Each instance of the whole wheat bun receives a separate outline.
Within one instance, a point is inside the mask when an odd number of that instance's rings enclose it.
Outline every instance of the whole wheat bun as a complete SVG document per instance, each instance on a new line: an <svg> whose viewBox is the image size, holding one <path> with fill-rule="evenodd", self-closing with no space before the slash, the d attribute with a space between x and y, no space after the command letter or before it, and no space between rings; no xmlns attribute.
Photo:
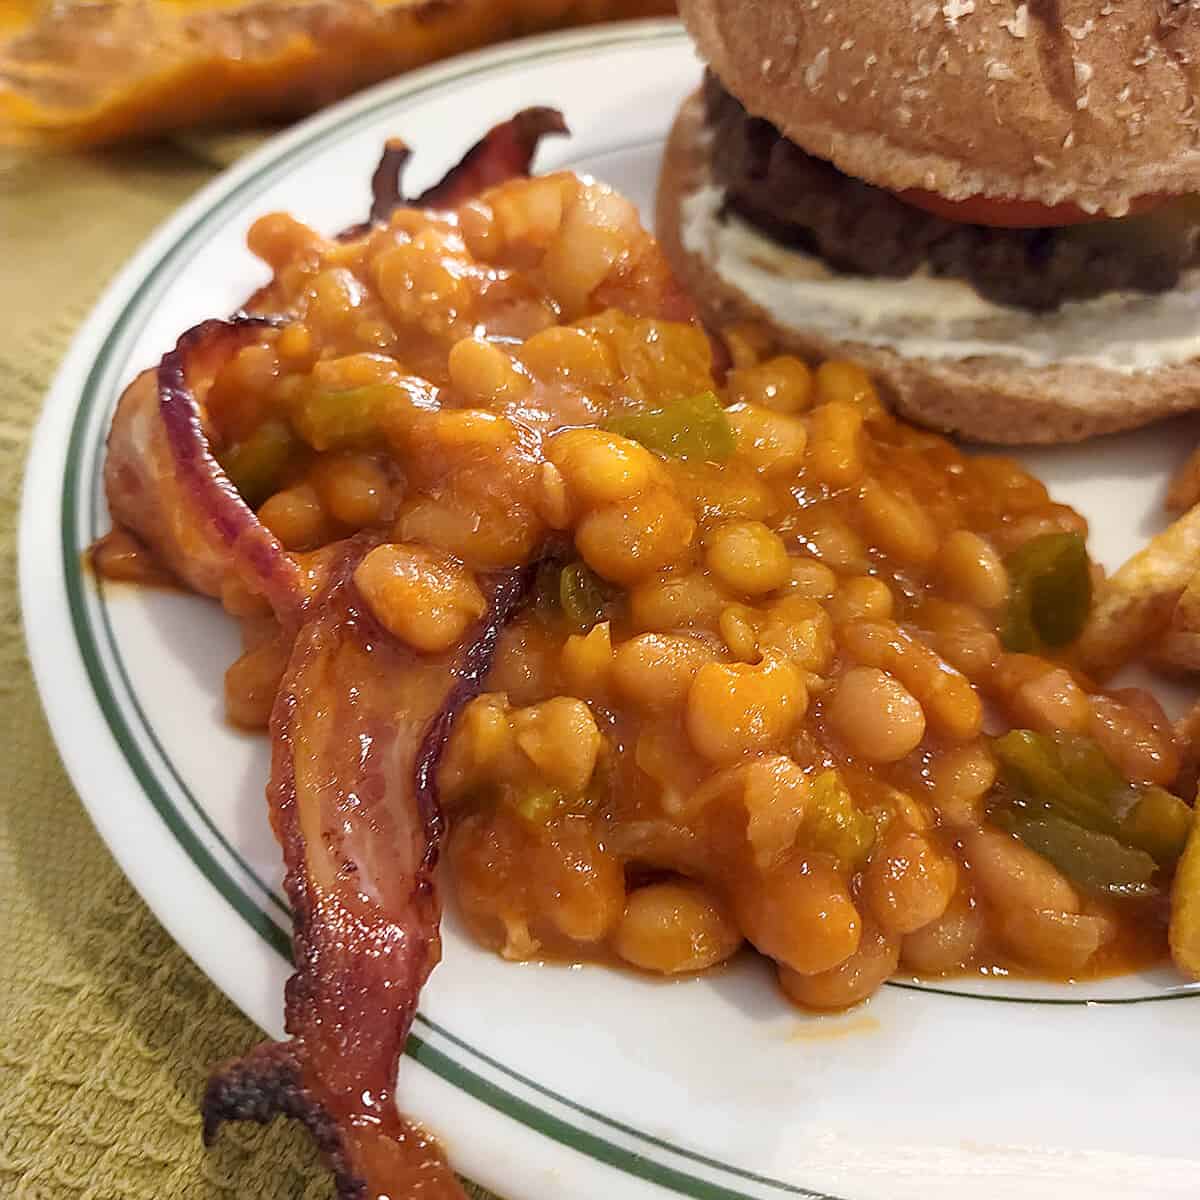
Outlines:
<svg viewBox="0 0 1200 1200"><path fill-rule="evenodd" d="M1073 363L1034 368L1002 356L982 356L953 360L905 357L891 349L840 340L778 323L715 272L712 264L684 247L681 234L681 204L689 195L711 183L701 100L698 93L685 102L673 126L661 167L656 212L657 237L678 277L691 294L705 323L716 329L740 320L754 320L770 328L781 346L810 359L850 358L862 364L874 377L894 410L917 423L973 440L1003 444L1049 444L1076 441L1095 435L1138 427L1168 416L1200 408L1200 359L1133 374Z"/></svg>
<svg viewBox="0 0 1200 1200"><path fill-rule="evenodd" d="M888 189L923 188L956 200L978 194L1051 203L1071 201L1086 209L1122 215L1135 195L1200 192L1200 5L1192 0L680 0L680 12L701 53L725 86L753 115L765 118L805 151L831 161L842 171Z"/></svg>

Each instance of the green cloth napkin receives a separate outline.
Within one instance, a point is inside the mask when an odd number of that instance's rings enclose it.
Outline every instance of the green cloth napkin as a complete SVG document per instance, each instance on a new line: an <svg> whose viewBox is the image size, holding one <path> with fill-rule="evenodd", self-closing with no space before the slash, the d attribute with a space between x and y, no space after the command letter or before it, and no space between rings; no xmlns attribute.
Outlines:
<svg viewBox="0 0 1200 1200"><path fill-rule="evenodd" d="M261 1036L178 949L134 892L94 831L59 762L36 696L22 638L17 593L16 530L24 458L44 395L71 336L112 275L161 220L255 139L191 138L173 144L72 157L0 157L0 1196L10 1200L310 1200L332 1195L331 1184L304 1134L289 1125L227 1127L211 1153L201 1147L197 1106L210 1064L250 1048Z"/></svg>

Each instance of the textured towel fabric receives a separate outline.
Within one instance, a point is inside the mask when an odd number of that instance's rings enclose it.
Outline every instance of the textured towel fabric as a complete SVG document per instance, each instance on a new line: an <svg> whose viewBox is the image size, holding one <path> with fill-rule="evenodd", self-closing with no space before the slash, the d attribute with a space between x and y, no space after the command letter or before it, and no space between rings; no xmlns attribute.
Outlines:
<svg viewBox="0 0 1200 1200"><path fill-rule="evenodd" d="M10 1200L310 1200L331 1195L329 1180L302 1133L284 1125L226 1128L212 1153L201 1148L197 1104L210 1063L248 1049L262 1036L180 952L133 891L93 830L59 762L37 699L19 626L15 541L22 466L42 399L68 341L109 278L156 224L248 142L192 139L175 145L69 158L0 158L0 1197Z"/></svg>

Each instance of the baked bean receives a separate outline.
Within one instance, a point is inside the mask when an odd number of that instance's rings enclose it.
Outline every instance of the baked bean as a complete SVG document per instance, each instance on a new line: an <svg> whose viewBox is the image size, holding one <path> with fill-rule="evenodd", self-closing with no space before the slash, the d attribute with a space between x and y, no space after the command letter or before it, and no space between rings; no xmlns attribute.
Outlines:
<svg viewBox="0 0 1200 1200"><path fill-rule="evenodd" d="M386 629L418 650L431 653L446 650L458 642L468 628L485 613L486 603L470 572L448 558L416 545L386 544L370 550L355 569L354 581L372 613Z"/></svg>
<svg viewBox="0 0 1200 1200"><path fill-rule="evenodd" d="M555 697L513 712L512 723L516 743L547 781L570 794L581 794L591 778L603 740L590 709L583 701L572 697Z"/></svg>
<svg viewBox="0 0 1200 1200"><path fill-rule="evenodd" d="M433 418L430 432L443 451L453 453L460 458L481 455L501 457L517 440L517 432L513 422L506 417L483 408L444 409Z"/></svg>
<svg viewBox="0 0 1200 1200"><path fill-rule="evenodd" d="M690 514L671 493L660 489L651 489L620 505L610 504L586 512L576 528L575 543L587 565L604 578L623 585L635 584L683 558L691 547L696 525Z"/></svg>
<svg viewBox="0 0 1200 1200"><path fill-rule="evenodd" d="M849 524L833 511L814 512L806 536L809 551L822 563L837 572L861 574L868 570L869 562L866 548L861 538Z"/></svg>
<svg viewBox="0 0 1200 1200"><path fill-rule="evenodd" d="M805 463L806 470L816 482L835 488L852 485L858 482L864 470L863 453L863 414L854 404L836 400L821 404L811 412L807 456Z"/></svg>
<svg viewBox="0 0 1200 1200"><path fill-rule="evenodd" d="M305 259L318 256L327 245L326 239L311 228L285 213L271 213L257 219L247 232L247 244L252 253L261 259L275 271L281 271L298 258Z"/></svg>
<svg viewBox="0 0 1200 1200"><path fill-rule="evenodd" d="M297 369L311 362L314 353L312 333L306 324L298 321L288 325L280 334L275 346L280 358L293 368Z"/></svg>
<svg viewBox="0 0 1200 1200"><path fill-rule="evenodd" d="M766 521L777 504L772 490L759 474L734 459L719 465L680 460L666 464L666 469L681 498L692 507L704 524L711 525L722 521L739 519Z"/></svg>
<svg viewBox="0 0 1200 1200"><path fill-rule="evenodd" d="M763 523L755 521L730 521L719 526L706 537L705 563L719 581L732 590L748 596L755 596L775 590L786 581L789 571L788 555L781 538Z"/></svg>
<svg viewBox="0 0 1200 1200"><path fill-rule="evenodd" d="M939 565L941 576L951 593L966 602L985 610L996 609L1004 603L1008 594L1008 575L1003 562L995 550L979 535L968 530L955 530L942 543L939 554Z"/></svg>
<svg viewBox="0 0 1200 1200"><path fill-rule="evenodd" d="M1065 668L1051 667L1046 663L1047 669L1020 682L1010 696L1009 706L1018 725L1049 733L1058 731L1081 732L1087 727L1091 711L1087 697Z"/></svg>
<svg viewBox="0 0 1200 1200"><path fill-rule="evenodd" d="M310 298L305 318L311 326L328 331L335 331L341 326L349 326L357 330L362 310L365 306L368 298L367 290L353 272L343 267L329 267L317 273L310 286Z"/></svg>
<svg viewBox="0 0 1200 1200"><path fill-rule="evenodd" d="M524 620L510 623L501 635L494 664L488 676L489 686L496 691L506 693L509 700L515 705L532 705L545 698L560 694L564 687L561 672L561 634L539 621Z"/></svg>
<svg viewBox="0 0 1200 1200"><path fill-rule="evenodd" d="M584 817L571 815L556 823L552 837L539 843L526 867L537 912L557 932L574 942L588 944L604 941L622 917L625 904L624 876L619 859L604 847Z"/></svg>
<svg viewBox="0 0 1200 1200"><path fill-rule="evenodd" d="M836 967L814 974L801 974L784 965L778 966L778 977L782 989L789 999L804 1008L830 1011L848 1008L871 996L895 971L899 961L899 941L875 927L865 927L856 951Z"/></svg>
<svg viewBox="0 0 1200 1200"><path fill-rule="evenodd" d="M780 746L807 708L807 694L801 674L789 660L773 655L757 665L710 663L701 666L692 679L687 698L687 729L694 747L707 758L716 762L730 762L749 752L764 750Z"/></svg>
<svg viewBox="0 0 1200 1200"><path fill-rule="evenodd" d="M829 971L846 961L860 947L863 923L840 874L821 857L808 858L786 860L760 878L741 881L734 890L736 915L747 939L762 953L803 976Z"/></svg>
<svg viewBox="0 0 1200 1200"><path fill-rule="evenodd" d="M376 384L401 384L402 378L396 361L383 354L364 352L347 354L336 357L323 359L313 364L312 379L323 389L335 392L346 391ZM414 392L424 400L427 396L427 389L418 385L413 385Z"/></svg>
<svg viewBox="0 0 1200 1200"><path fill-rule="evenodd" d="M979 828L961 833L964 858L974 880L986 900L1004 910L1028 914L1038 911L1079 912L1080 900L1075 890L1052 864L1014 837L994 829Z"/></svg>
<svg viewBox="0 0 1200 1200"><path fill-rule="evenodd" d="M963 746L949 748L933 757L928 769L929 779L932 786L932 801L943 823L952 826L979 826L983 819L983 801L994 785L997 775L996 761L984 744L970 744Z"/></svg>
<svg viewBox="0 0 1200 1200"><path fill-rule="evenodd" d="M758 633L759 645L764 652L774 650L789 657L797 666L806 671L820 674L828 669L834 654L833 626L827 611L816 601L792 594L777 600L767 611Z"/></svg>
<svg viewBox="0 0 1200 1200"><path fill-rule="evenodd" d="M997 634L978 611L966 605L937 601L924 604L921 614L921 622L930 632L930 644L949 664L973 681L982 682L989 680L1002 657L1003 651Z"/></svg>
<svg viewBox="0 0 1200 1200"><path fill-rule="evenodd" d="M655 580L634 586L630 593L630 616L634 629L665 632L677 629L715 624L729 600L707 575L694 572L674 575L662 580Z"/></svg>
<svg viewBox="0 0 1200 1200"><path fill-rule="evenodd" d="M958 740L968 740L978 734L982 724L982 704L968 680L941 660L937 654L893 623L857 621L844 624L839 634L844 650L861 664L882 669L894 675L919 702L928 720L943 733Z"/></svg>
<svg viewBox="0 0 1200 1200"><path fill-rule="evenodd" d="M279 540L287 550L308 550L324 543L331 537L331 526L316 489L310 484L305 483L276 493L267 499L258 510L259 519Z"/></svg>
<svg viewBox="0 0 1200 1200"><path fill-rule="evenodd" d="M435 498L419 496L401 504L391 533L399 541L414 542L441 547L477 570L492 570L511 566L525 560L541 537L535 507L511 502L504 508L501 496L472 496L464 492Z"/></svg>
<svg viewBox="0 0 1200 1200"><path fill-rule="evenodd" d="M718 630L730 654L737 660L744 662L753 662L759 658L758 625L758 616L756 612L744 605L730 605L723 609L718 620Z"/></svg>
<svg viewBox="0 0 1200 1200"><path fill-rule="evenodd" d="M789 591L808 599L828 599L834 595L837 587L837 577L829 567L813 559L807 558L791 558L789 578L786 586Z"/></svg>
<svg viewBox="0 0 1200 1200"><path fill-rule="evenodd" d="M670 724L661 723L652 724L642 730L634 748L634 760L639 769L657 785L656 808L677 819L695 808L695 795L703 784L708 772L707 764L692 753L685 734L673 720ZM695 869L694 864L685 869Z"/></svg>
<svg viewBox="0 0 1200 1200"><path fill-rule="evenodd" d="M430 251L432 247L414 241L398 244L376 257L373 263L374 282L391 315L402 325L415 325L428 334L441 337L467 326L470 308L474 298L472 289L465 278Z"/></svg>
<svg viewBox="0 0 1200 1200"><path fill-rule="evenodd" d="M1087 731L1126 778L1135 783L1169 785L1179 770L1180 756L1168 732L1161 733L1143 716L1133 708L1109 697L1100 695L1091 697L1085 718Z"/></svg>
<svg viewBox="0 0 1200 1200"><path fill-rule="evenodd" d="M581 388L607 389L616 382L616 366L611 352L600 339L585 330L567 326L553 326L534 335L524 342L519 352L522 361L531 373L543 380L562 379Z"/></svg>
<svg viewBox="0 0 1200 1200"><path fill-rule="evenodd" d="M727 381L728 396L732 402L749 404L783 413L794 413L802 411L808 407L813 386L812 373L803 361L785 354L750 366L741 366L730 372Z"/></svg>
<svg viewBox="0 0 1200 1200"><path fill-rule="evenodd" d="M528 861L534 851L533 838L527 825L507 806L499 806L485 813L467 812L457 817L451 828L448 857L454 873L457 901L472 931L478 939L512 961L533 958L541 947L528 928L530 908Z"/></svg>
<svg viewBox="0 0 1200 1200"><path fill-rule="evenodd" d="M827 360L818 367L815 378L816 402L820 404L835 402L853 405L868 413L872 413L881 407L875 387L866 372L856 364L842 360Z"/></svg>
<svg viewBox="0 0 1200 1200"><path fill-rule="evenodd" d="M803 462L808 441L808 431L802 420L755 404L739 403L731 406L725 411L736 436L738 456L763 473L769 475L784 475L796 471Z"/></svg>
<svg viewBox="0 0 1200 1200"><path fill-rule="evenodd" d="M491 206L484 201L476 198L466 202L459 210L459 223L467 249L477 259L487 262L497 261L504 252L504 236Z"/></svg>
<svg viewBox="0 0 1200 1200"><path fill-rule="evenodd" d="M942 916L954 895L959 873L954 860L936 848L927 837L914 831L900 828L889 831L874 853L863 875L862 898L875 920L883 930L896 935L910 934Z"/></svg>
<svg viewBox="0 0 1200 1200"><path fill-rule="evenodd" d="M654 458L639 444L621 436L596 429L571 429L557 435L548 443L547 456L560 473L571 491L584 505L593 506L616 503L628 499L644 489L650 481L654 468Z"/></svg>
<svg viewBox="0 0 1200 1200"><path fill-rule="evenodd" d="M246 729L266 730L283 675L291 658L292 639L281 634L245 651L226 671L224 682L226 713L232 723Z"/></svg>
<svg viewBox="0 0 1200 1200"><path fill-rule="evenodd" d="M862 483L862 514L874 542L888 554L906 565L927 566L938 553L938 537L936 527L930 517L908 495L888 489L872 478Z"/></svg>
<svg viewBox="0 0 1200 1200"><path fill-rule="evenodd" d="M647 885L632 892L627 898L624 913L612 936L612 947L622 959L645 970L663 974L674 974L704 970L730 958L741 945L742 935L725 907L710 891L698 884L687 881L673 881Z"/></svg>
<svg viewBox="0 0 1200 1200"><path fill-rule="evenodd" d="M648 633L629 639L617 648L612 661L612 681L619 693L629 702L649 708L668 707L683 703L696 673L703 665L714 661L716 655L711 645L695 637Z"/></svg>
<svg viewBox="0 0 1200 1200"><path fill-rule="evenodd" d="M563 675L570 689L582 694L595 694L606 686L614 657L611 639L610 623L606 621L597 624L586 634L571 634L563 645L561 657Z"/></svg>
<svg viewBox="0 0 1200 1200"><path fill-rule="evenodd" d="M889 619L893 614L893 596L889 587L881 580L867 576L854 576L841 582L836 592L830 599L827 607L830 615L835 622L862 620Z"/></svg>
<svg viewBox="0 0 1200 1200"><path fill-rule="evenodd" d="M494 195L492 202L493 220L498 228L501 250L505 260L526 263L536 261L558 232L562 223L565 206L569 201L569 190L560 176L531 180L531 186L522 190L503 189Z"/></svg>
<svg viewBox="0 0 1200 1200"><path fill-rule="evenodd" d="M451 802L483 783L494 783L515 776L513 757L515 743L510 707L506 696L493 693L479 696L469 703L454 723L438 774L438 783L445 800Z"/></svg>
<svg viewBox="0 0 1200 1200"><path fill-rule="evenodd" d="M549 293L559 303L565 316L572 318L586 313L592 293L598 289L626 249L626 240L618 229L612 227L613 215L599 206L576 202L567 209L557 236L552 241L541 263Z"/></svg>
<svg viewBox="0 0 1200 1200"><path fill-rule="evenodd" d="M904 936L901 942L901 960L905 967L921 974L934 976L947 974L966 969L978 953L984 937L985 925L982 910L961 890L953 898L943 914L921 928Z"/></svg>
<svg viewBox="0 0 1200 1200"><path fill-rule="evenodd" d="M374 457L363 454L348 454L325 459L314 469L311 478L324 507L335 520L355 530L374 524L387 517L392 506L389 479L384 469Z"/></svg>
<svg viewBox="0 0 1200 1200"><path fill-rule="evenodd" d="M447 367L452 385L471 403L482 404L516 403L527 396L531 386L529 378L515 365L511 357L497 346L480 338L468 337L456 342L449 351Z"/></svg>
<svg viewBox="0 0 1200 1200"><path fill-rule="evenodd" d="M920 704L896 678L877 668L855 666L837 682L828 702L827 711L829 721L838 736L844 740L852 752L870 762L894 762L911 752L923 739L926 726L925 715Z"/></svg>
<svg viewBox="0 0 1200 1200"><path fill-rule="evenodd" d="M222 382L228 382L231 389L252 393L260 393L268 389L279 374L280 368L277 346L250 345L241 349L224 369Z"/></svg>
<svg viewBox="0 0 1200 1200"><path fill-rule="evenodd" d="M1082 969L1105 943L1111 939L1113 931L1110 921L1097 916L1053 910L1037 910L1030 912L1009 911L1001 914L997 931L1010 950L1027 964L1069 973Z"/></svg>

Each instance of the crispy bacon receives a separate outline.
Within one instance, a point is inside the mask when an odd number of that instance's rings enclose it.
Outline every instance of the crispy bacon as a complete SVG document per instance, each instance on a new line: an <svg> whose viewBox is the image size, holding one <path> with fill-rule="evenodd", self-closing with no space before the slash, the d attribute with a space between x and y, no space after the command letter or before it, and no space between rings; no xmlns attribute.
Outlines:
<svg viewBox="0 0 1200 1200"><path fill-rule="evenodd" d="M405 204L402 189L402 176L412 153L410 148L401 138L390 138L386 141L383 153L371 179L372 204L369 216L369 223L386 221L393 210Z"/></svg>
<svg viewBox="0 0 1200 1200"><path fill-rule="evenodd" d="M433 779L455 716L480 689L501 630L528 592L536 566L485 580L490 608L472 637L449 656L423 656L410 651L380 627L362 604L351 575L373 539L368 534L323 548L314 585L239 497L209 449L202 400L221 363L279 319L241 316L204 323L184 334L156 370L141 375L122 396L110 435L106 482L113 519L147 544L161 562L197 591L220 597L230 577L266 597L295 644L270 718L273 752L268 797L271 821L286 862L285 887L293 909L296 968L286 992L286 1042L266 1044L213 1072L203 1103L206 1142L229 1120L269 1121L278 1114L304 1123L334 1171L340 1200L419 1196L427 1200L462 1200L462 1192L433 1141L402 1119L394 1104L395 1077L422 986L440 955L440 910L434 878L443 822ZM557 111L533 107L491 130L440 183L412 201L404 200L399 181L410 152L401 141L389 141L373 181L372 221L384 220L399 203L451 209L484 189L526 173L541 136L567 130ZM592 299L637 314L694 321L694 309L647 234Z"/></svg>
<svg viewBox="0 0 1200 1200"><path fill-rule="evenodd" d="M440 908L434 882L442 822L433 776L455 716L482 685L503 626L524 600L535 572L530 568L492 578L488 615L454 656L424 656L408 650L382 629L362 605L350 577L352 556L321 609L300 631L272 716L273 762L268 792L272 823L286 863L285 888L293 908L296 969L285 994L288 1043L265 1047L215 1072L204 1099L206 1139L227 1119L267 1120L278 1113L304 1121L334 1168L342 1200L416 1194L458 1196L462 1193L439 1157L424 1143L414 1158L414 1132L400 1120L393 1098L395 1076L422 985L440 956Z"/></svg>
<svg viewBox="0 0 1200 1200"><path fill-rule="evenodd" d="M211 453L196 392L212 380L221 363L275 324L270 318L238 316L227 321L209 320L185 332L155 370L143 371L123 393L110 429L105 474L107 498L114 522L135 534L170 571L195 590L218 598L229 578L237 577L252 591L264 594L284 624L295 624L305 601L299 568L239 495Z"/></svg>
<svg viewBox="0 0 1200 1200"><path fill-rule="evenodd" d="M493 127L438 183L412 199L405 199L401 180L412 151L400 138L389 139L380 162L372 178L372 202L370 221L384 222L397 207L408 206L441 209L454 209L487 188L527 174L542 137L570 133L560 111L547 107L530 107L519 112L510 119Z"/></svg>

